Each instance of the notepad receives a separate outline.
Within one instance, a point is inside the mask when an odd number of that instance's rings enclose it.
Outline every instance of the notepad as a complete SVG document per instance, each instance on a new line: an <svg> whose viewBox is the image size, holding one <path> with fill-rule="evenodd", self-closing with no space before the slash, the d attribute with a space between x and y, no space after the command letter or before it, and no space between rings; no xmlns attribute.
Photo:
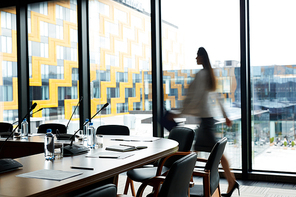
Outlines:
<svg viewBox="0 0 296 197"><path fill-rule="evenodd" d="M129 145L122 144L118 145L115 145L106 147L106 150L117 151L121 152L125 152L137 150L147 148L147 146L135 146Z"/></svg>
<svg viewBox="0 0 296 197"><path fill-rule="evenodd" d="M112 145L114 146L110 146L106 147L106 150L110 150L115 151L124 152L136 150L136 147L134 146L129 147L131 146L124 146L116 145Z"/></svg>
<svg viewBox="0 0 296 197"><path fill-rule="evenodd" d="M39 170L31 172L18 175L16 176L18 177L29 178L44 179L48 180L59 181L73 177L82 174L82 172L65 171L57 170L41 169L43 170Z"/></svg>

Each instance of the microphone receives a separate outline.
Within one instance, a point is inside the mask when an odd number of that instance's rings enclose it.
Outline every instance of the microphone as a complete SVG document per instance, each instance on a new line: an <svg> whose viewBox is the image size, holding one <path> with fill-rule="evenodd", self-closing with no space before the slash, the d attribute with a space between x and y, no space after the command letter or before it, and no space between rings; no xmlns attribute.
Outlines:
<svg viewBox="0 0 296 197"><path fill-rule="evenodd" d="M88 123L91 122L92 119L99 113L109 105L109 103L108 103L104 104L104 105L98 112L97 111L95 115L91 117L88 121L84 122L83 127ZM78 131L82 129L81 128L79 129L75 132L73 136L71 136L70 140L72 140L71 142L71 146L72 145L75 134L77 134Z"/></svg>
<svg viewBox="0 0 296 197"><path fill-rule="evenodd" d="M18 162L14 160L9 158L4 158L6 159L0 159L0 173L15 170L19 168L24 166ZM10 137L14 134L15 130L19 127L19 123L13 130L11 133L6 139L3 143L0 149L0 153L3 147ZM31 112L37 105L37 103L35 103L29 108L29 112L25 115L21 121L22 122Z"/></svg>
<svg viewBox="0 0 296 197"><path fill-rule="evenodd" d="M71 139L73 136L71 134L56 132L56 136L58 140L71 140ZM68 129L68 127L71 120L77 108L80 104L83 99L83 96L81 96L81 98L77 104L73 112L72 113L70 118L66 126L66 132Z"/></svg>
<svg viewBox="0 0 296 197"><path fill-rule="evenodd" d="M81 98L77 104L73 112L72 113L72 114L67 124L66 129L68 129L69 124L77 108L80 104L83 99L83 96L81 96Z"/></svg>
<svg viewBox="0 0 296 197"><path fill-rule="evenodd" d="M34 103L29 110L29 113L34 109L36 108L37 104L38 103Z"/></svg>
<svg viewBox="0 0 296 197"><path fill-rule="evenodd" d="M31 114L29 115L32 115L38 112L43 110L43 108L41 108Z"/></svg>
<svg viewBox="0 0 296 197"><path fill-rule="evenodd" d="M92 121L90 120L92 119L100 112L104 109L109 105L109 103L105 103L107 104L103 104L105 105L92 117L91 118L87 123Z"/></svg>
<svg viewBox="0 0 296 197"><path fill-rule="evenodd" d="M40 108L40 109L36 111L31 114L30 115L30 116L38 112L43 110L43 108ZM18 120L14 122L11 124L13 125L19 122ZM37 105L37 104L36 103L36 105Z"/></svg>
<svg viewBox="0 0 296 197"><path fill-rule="evenodd" d="M79 128L73 135L70 139L71 141L70 145L65 146L64 149L64 156L71 156L79 154L85 153L90 150L86 147L85 146L73 145L74 137L77 133L77 132L81 130L81 128ZM107 103L97 112L96 113L96 114L89 119L90 120L86 122L82 125L84 126L94 118L95 116L109 105L109 103Z"/></svg>

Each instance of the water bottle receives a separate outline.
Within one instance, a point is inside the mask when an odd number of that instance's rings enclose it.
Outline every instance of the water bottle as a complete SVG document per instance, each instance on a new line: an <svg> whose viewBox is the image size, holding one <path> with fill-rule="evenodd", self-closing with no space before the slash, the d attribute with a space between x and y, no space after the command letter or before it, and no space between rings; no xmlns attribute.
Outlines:
<svg viewBox="0 0 296 197"><path fill-rule="evenodd" d="M87 130L89 126L89 123L90 125L89 119L86 119L84 123L83 129L83 133L82 136L85 140L87 135Z"/></svg>
<svg viewBox="0 0 296 197"><path fill-rule="evenodd" d="M26 119L26 117L21 124L21 139L28 139L28 123Z"/></svg>
<svg viewBox="0 0 296 197"><path fill-rule="evenodd" d="M90 148L94 148L96 143L96 135L95 130L93 126L93 123L90 123L88 128L87 131L87 146Z"/></svg>
<svg viewBox="0 0 296 197"><path fill-rule="evenodd" d="M54 160L54 147L55 149L54 144L54 134L53 136L52 131L51 129L47 129L47 133L45 134L44 143L45 159L48 160Z"/></svg>

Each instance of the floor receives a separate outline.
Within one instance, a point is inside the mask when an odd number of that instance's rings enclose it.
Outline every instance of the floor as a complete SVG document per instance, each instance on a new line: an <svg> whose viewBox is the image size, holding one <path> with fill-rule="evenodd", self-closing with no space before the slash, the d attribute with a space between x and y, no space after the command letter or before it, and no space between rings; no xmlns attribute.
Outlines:
<svg viewBox="0 0 296 197"><path fill-rule="evenodd" d="M294 184L272 183L267 182L249 181L244 181L238 180L238 181L240 185L240 196L243 197L296 197L296 183ZM123 173L119 176L118 193L122 194L124 189L126 177L126 173ZM224 178L220 180L220 185L222 193L226 191L227 189L227 182ZM145 196L151 192L151 188L146 188L146 189L143 196ZM233 194L232 197L239 197L237 189ZM194 182L197 183L202 183L202 179L195 179ZM135 182L135 188L137 189L140 185L140 184ZM131 195L130 189L129 191L128 195Z"/></svg>

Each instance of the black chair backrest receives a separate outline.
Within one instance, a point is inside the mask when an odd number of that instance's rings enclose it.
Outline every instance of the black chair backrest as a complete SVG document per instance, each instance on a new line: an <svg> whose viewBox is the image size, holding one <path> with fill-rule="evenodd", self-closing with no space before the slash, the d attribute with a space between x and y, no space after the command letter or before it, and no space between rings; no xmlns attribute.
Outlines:
<svg viewBox="0 0 296 197"><path fill-rule="evenodd" d="M219 180L220 178L218 170L219 164L225 148L227 142L227 138L225 137L221 139L214 145L214 146L208 158L208 160L205 166L205 170L210 170L210 190L211 194L213 194L217 188L219 184Z"/></svg>
<svg viewBox="0 0 296 197"><path fill-rule="evenodd" d="M179 151L183 151L185 152L190 151L193 142L194 136L194 132L192 129L185 127L176 127L172 129L169 134L168 139L171 139L177 141L179 144Z"/></svg>
<svg viewBox="0 0 296 197"><path fill-rule="evenodd" d="M124 125L102 125L97 128L96 134L109 135L130 135L130 131L128 127Z"/></svg>
<svg viewBox="0 0 296 197"><path fill-rule="evenodd" d="M0 132L12 132L13 128L13 125L11 123L5 122L0 122Z"/></svg>
<svg viewBox="0 0 296 197"><path fill-rule="evenodd" d="M117 195L117 189L115 185L113 184L107 184L99 187L86 192L75 196L76 197L116 197Z"/></svg>
<svg viewBox="0 0 296 197"><path fill-rule="evenodd" d="M194 132L192 129L185 127L176 127L172 129L169 134L168 139L171 139L176 141L179 143L179 147L178 151L186 152L190 151L193 142L194 136ZM175 155L177 156L173 156L166 161L164 165L167 167L169 167L177 160L183 156L179 156Z"/></svg>
<svg viewBox="0 0 296 197"><path fill-rule="evenodd" d="M197 157L197 154L194 152L188 155L184 156L173 163L162 185L158 195L160 197L186 197L188 196L188 192L189 184L195 165Z"/></svg>
<svg viewBox="0 0 296 197"><path fill-rule="evenodd" d="M38 128L37 134L38 133L46 133L47 131L47 129L51 129L53 134L56 134L56 130L58 129L59 133L67 133L67 127L65 125L58 123L47 123L45 124L41 124Z"/></svg>

